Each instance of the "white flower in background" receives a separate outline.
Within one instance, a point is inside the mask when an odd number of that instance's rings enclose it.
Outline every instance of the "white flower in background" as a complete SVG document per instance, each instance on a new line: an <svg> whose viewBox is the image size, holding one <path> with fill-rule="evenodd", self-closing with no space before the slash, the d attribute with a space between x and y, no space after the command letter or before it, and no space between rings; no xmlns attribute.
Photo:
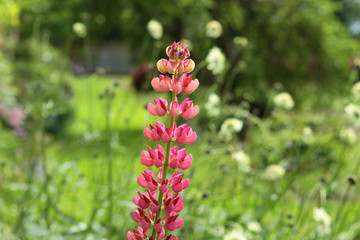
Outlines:
<svg viewBox="0 0 360 240"><path fill-rule="evenodd" d="M84 23L78 22L77 22L73 24L73 30L78 37L82 38L86 37L87 33L87 29Z"/></svg>
<svg viewBox="0 0 360 240"><path fill-rule="evenodd" d="M264 177L268 180L276 180L282 178L285 174L286 171L285 171L284 167L278 164L273 164L268 166L267 166L266 170L265 168Z"/></svg>
<svg viewBox="0 0 360 240"><path fill-rule="evenodd" d="M220 100L219 96L214 93L211 93L208 98L208 100L205 104L205 108L207 112L210 117L216 117L220 115Z"/></svg>
<svg viewBox="0 0 360 240"><path fill-rule="evenodd" d="M232 153L232 157L238 164L240 171L245 172L249 172L251 170L250 166L251 160L249 156L244 151L240 150L241 151L234 152Z"/></svg>
<svg viewBox="0 0 360 240"><path fill-rule="evenodd" d="M207 69L213 73L214 75L218 75L222 73L225 69L225 65L226 61L225 55L224 55L219 47L215 46L214 47L210 49L208 55L207 55L205 60L207 64Z"/></svg>
<svg viewBox="0 0 360 240"><path fill-rule="evenodd" d="M247 227L249 230L250 231L256 233L262 232L261 231L262 229L260 224L258 223L260 222L255 221L251 221L247 223Z"/></svg>
<svg viewBox="0 0 360 240"><path fill-rule="evenodd" d="M351 103L347 105L346 105L344 109L346 114L349 118L350 120L354 122L354 124L359 125L360 125L360 106L358 106L352 103Z"/></svg>
<svg viewBox="0 0 360 240"><path fill-rule="evenodd" d="M292 109L293 108L295 104L290 94L286 92L282 92L274 97L274 102L276 107L281 108L288 110Z"/></svg>
<svg viewBox="0 0 360 240"><path fill-rule="evenodd" d="M360 82L356 82L358 83L355 83L351 90L352 92L352 93L356 99L360 99Z"/></svg>
<svg viewBox="0 0 360 240"><path fill-rule="evenodd" d="M221 36L222 34L222 28L221 23L215 20L211 20L213 21L209 21L206 25L206 36L210 38L214 38L215 39Z"/></svg>
<svg viewBox="0 0 360 240"><path fill-rule="evenodd" d="M152 37L157 40L161 39L163 34L163 28L161 23L156 20L152 19L147 24L147 29L149 33L151 36Z"/></svg>
<svg viewBox="0 0 360 240"><path fill-rule="evenodd" d="M318 223L317 230L320 236L321 235L325 235L330 233L331 231L331 218L323 208L314 208L313 212L313 216L314 220Z"/></svg>
<svg viewBox="0 0 360 240"><path fill-rule="evenodd" d="M340 138L344 141L350 144L352 144L356 142L357 138L356 132L355 132L353 128L349 127L350 128L346 128L342 130L341 130L340 134Z"/></svg>
<svg viewBox="0 0 360 240"><path fill-rule="evenodd" d="M228 233L224 236L223 240L247 240L247 238L246 238L244 233L243 230L234 230Z"/></svg>
<svg viewBox="0 0 360 240"><path fill-rule="evenodd" d="M313 132L311 128L309 127L305 127L302 132L302 139L305 143L309 143L308 144L312 142L313 138Z"/></svg>
<svg viewBox="0 0 360 240"><path fill-rule="evenodd" d="M233 136L233 134L237 133L241 131L243 127L243 123L241 120L234 118L229 118L225 120L221 126L220 130L220 134L224 136L226 140L231 140Z"/></svg>
<svg viewBox="0 0 360 240"><path fill-rule="evenodd" d="M236 36L233 40L233 43L236 45L238 45L242 47L246 47L248 44L248 39L244 37L237 36L237 38Z"/></svg>

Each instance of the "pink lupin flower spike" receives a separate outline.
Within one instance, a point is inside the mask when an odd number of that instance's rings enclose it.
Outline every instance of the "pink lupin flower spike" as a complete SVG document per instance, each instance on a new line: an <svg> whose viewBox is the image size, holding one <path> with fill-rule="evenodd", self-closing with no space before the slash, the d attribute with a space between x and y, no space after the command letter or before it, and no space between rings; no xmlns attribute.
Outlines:
<svg viewBox="0 0 360 240"><path fill-rule="evenodd" d="M132 231L127 231L127 240L179 240L176 236L172 234L165 236L165 228L171 232L183 226L183 219L179 218L179 214L184 208L183 196L178 194L190 186L190 181L185 175L178 170L169 178L167 178L169 168L185 170L191 167L193 158L192 154L187 154L186 148L179 149L179 145L171 147L172 143L177 143L180 145L193 143L197 138L196 134L186 123L178 127L175 122L175 118L179 116L186 120L195 117L199 111L199 107L194 105L192 100L185 98L180 105L178 101L177 95L183 91L189 95L198 88L200 82L196 79L192 80L192 75L186 75L195 69L195 62L191 59L187 59L190 55L189 49L179 42L174 42L171 46L167 47L166 53L170 59L160 59L156 65L161 74L151 80L151 85L155 91L165 93L172 92L171 102L160 97L154 100L154 103L149 103L147 107L148 112L155 116L162 117L169 113L171 123L167 126L163 123L159 121L144 129L144 136L151 141L161 141L166 145L166 149L158 143L155 150L148 146L146 151L142 151L141 156L141 162L145 167L158 167L158 173L156 179L154 172L149 170L144 170L137 179L137 183L147 191L144 193L138 192L137 196L133 196L133 202L137 206L137 210L133 211L131 216L134 221L140 225L137 229L133 228ZM171 74L171 77L163 75L167 73ZM153 229L150 235L148 229Z"/></svg>

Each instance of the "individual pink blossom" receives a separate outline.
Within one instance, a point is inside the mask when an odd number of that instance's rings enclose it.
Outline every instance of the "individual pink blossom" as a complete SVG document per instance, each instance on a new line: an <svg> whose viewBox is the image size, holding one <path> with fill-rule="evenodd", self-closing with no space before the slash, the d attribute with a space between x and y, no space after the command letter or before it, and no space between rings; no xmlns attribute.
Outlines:
<svg viewBox="0 0 360 240"><path fill-rule="evenodd" d="M166 100L160 97L158 99L154 99L155 105L151 103L148 104L147 109L152 115L157 116L164 116L167 112L167 110L168 104Z"/></svg>
<svg viewBox="0 0 360 240"><path fill-rule="evenodd" d="M174 146L170 151L170 156L169 165L172 169L176 169L178 167L183 170L185 170L191 167L193 156L192 158L192 154L188 154L187 156L186 149L187 148L184 148L180 150L178 150L178 146Z"/></svg>
<svg viewBox="0 0 360 240"><path fill-rule="evenodd" d="M170 212L175 211L173 212L178 212L182 211L184 207L183 200L183 196L181 195L179 196L167 199L164 203L164 207L166 212Z"/></svg>
<svg viewBox="0 0 360 240"><path fill-rule="evenodd" d="M182 84L181 79L177 78L176 79L173 75L171 83L171 89L177 96L182 90Z"/></svg>
<svg viewBox="0 0 360 240"><path fill-rule="evenodd" d="M162 240L178 240L178 238L174 235L170 235L166 237Z"/></svg>
<svg viewBox="0 0 360 240"><path fill-rule="evenodd" d="M171 176L170 180L170 184L174 192L178 193L187 188L190 184L190 183L189 179L182 180L184 174L179 174L179 171L177 171Z"/></svg>
<svg viewBox="0 0 360 240"><path fill-rule="evenodd" d="M151 84L154 90L158 92L160 92L167 93L172 87L171 82L171 78L167 76L161 75L160 73L159 77L153 78L151 82Z"/></svg>
<svg viewBox="0 0 360 240"><path fill-rule="evenodd" d="M154 173L152 171L148 170L144 170L144 173L143 173L138 177L137 182L140 186L144 188L148 188L150 191L154 191L157 189L158 183L155 179L154 177Z"/></svg>
<svg viewBox="0 0 360 240"><path fill-rule="evenodd" d="M156 229L157 234L157 238L162 239L164 236L165 235L165 231L161 223L161 218L158 218L155 223L154 226L155 231Z"/></svg>
<svg viewBox="0 0 360 240"><path fill-rule="evenodd" d="M173 131L171 128L167 127L162 123L161 122L157 122L156 125L156 127L151 124L149 124L151 129L147 128L144 129L144 133L145 137L152 141L158 141L162 140L164 143L168 143L171 139L173 132Z"/></svg>
<svg viewBox="0 0 360 240"><path fill-rule="evenodd" d="M142 150L141 157L141 163L146 166L150 167L154 165L158 168L158 167L162 166L162 165L164 161L164 150L162 146L161 145L157 145L156 150L151 149L153 148L147 147L148 151L149 152L143 151Z"/></svg>
<svg viewBox="0 0 360 240"><path fill-rule="evenodd" d="M164 218L164 222L166 227L169 231L173 231L179 228L183 225L183 219L177 219L179 215L174 212L169 213L171 214L167 213L165 214Z"/></svg>
<svg viewBox="0 0 360 240"><path fill-rule="evenodd" d="M136 229L132 228L133 232L129 231L127 233L127 239L130 240L140 240L145 239L148 235L148 230L146 229L144 230L140 227L139 227Z"/></svg>
<svg viewBox="0 0 360 240"><path fill-rule="evenodd" d="M180 78L180 80L182 84L182 89L185 93L190 94L196 90L198 88L199 84L199 83L198 79L196 79L192 80L192 75L187 76L186 74L182 74Z"/></svg>
<svg viewBox="0 0 360 240"><path fill-rule="evenodd" d="M192 99L190 102L189 99L190 98L186 98L181 104L179 108L181 116L183 119L187 119L195 117L199 112L199 107L197 106L194 107Z"/></svg>
<svg viewBox="0 0 360 240"><path fill-rule="evenodd" d="M133 202L139 207L143 209L147 209L150 205L152 202L149 197L145 195L140 193L139 191L138 193L139 197L135 196L133 198Z"/></svg>
<svg viewBox="0 0 360 240"><path fill-rule="evenodd" d="M173 118L174 118L178 115L179 111L179 103L177 101L176 99L176 101L171 103L170 106L169 115Z"/></svg>
<svg viewBox="0 0 360 240"><path fill-rule="evenodd" d="M197 138L197 136L196 132L193 132L191 128L192 127L187 127L187 124L184 124L175 129L174 136L177 142L181 145L186 143L189 144L193 143Z"/></svg>
<svg viewBox="0 0 360 240"><path fill-rule="evenodd" d="M167 187L169 179L168 181L168 179L164 179L162 182L160 188L159 186L159 190L162 194L163 193L167 192L168 188Z"/></svg>

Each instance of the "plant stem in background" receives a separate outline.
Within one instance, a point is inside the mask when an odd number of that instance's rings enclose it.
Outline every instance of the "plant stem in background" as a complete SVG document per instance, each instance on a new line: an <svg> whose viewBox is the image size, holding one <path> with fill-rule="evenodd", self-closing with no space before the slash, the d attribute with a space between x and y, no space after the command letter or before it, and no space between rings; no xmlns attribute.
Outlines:
<svg viewBox="0 0 360 240"><path fill-rule="evenodd" d="M108 192L107 190L108 211L107 219L108 235L108 239L111 240L112 238L112 226L113 204L113 194L112 183L113 179L112 174L112 167L111 146L111 137L112 139L110 122L111 114L111 106L112 100L114 96L114 93L108 89L105 90L106 112L106 151L107 173L107 184Z"/></svg>

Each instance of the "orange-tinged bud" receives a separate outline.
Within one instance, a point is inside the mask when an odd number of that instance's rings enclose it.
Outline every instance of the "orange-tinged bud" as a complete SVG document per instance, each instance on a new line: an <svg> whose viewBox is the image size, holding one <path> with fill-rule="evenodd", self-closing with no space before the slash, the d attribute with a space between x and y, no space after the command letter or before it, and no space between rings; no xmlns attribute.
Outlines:
<svg viewBox="0 0 360 240"><path fill-rule="evenodd" d="M160 59L157 63L156 65L158 70L162 73L166 73L167 71L167 66L166 68L167 62L168 61L164 59Z"/></svg>
<svg viewBox="0 0 360 240"><path fill-rule="evenodd" d="M189 59L186 65L185 72L188 73L192 72L194 70L195 66L195 62L191 59Z"/></svg>

